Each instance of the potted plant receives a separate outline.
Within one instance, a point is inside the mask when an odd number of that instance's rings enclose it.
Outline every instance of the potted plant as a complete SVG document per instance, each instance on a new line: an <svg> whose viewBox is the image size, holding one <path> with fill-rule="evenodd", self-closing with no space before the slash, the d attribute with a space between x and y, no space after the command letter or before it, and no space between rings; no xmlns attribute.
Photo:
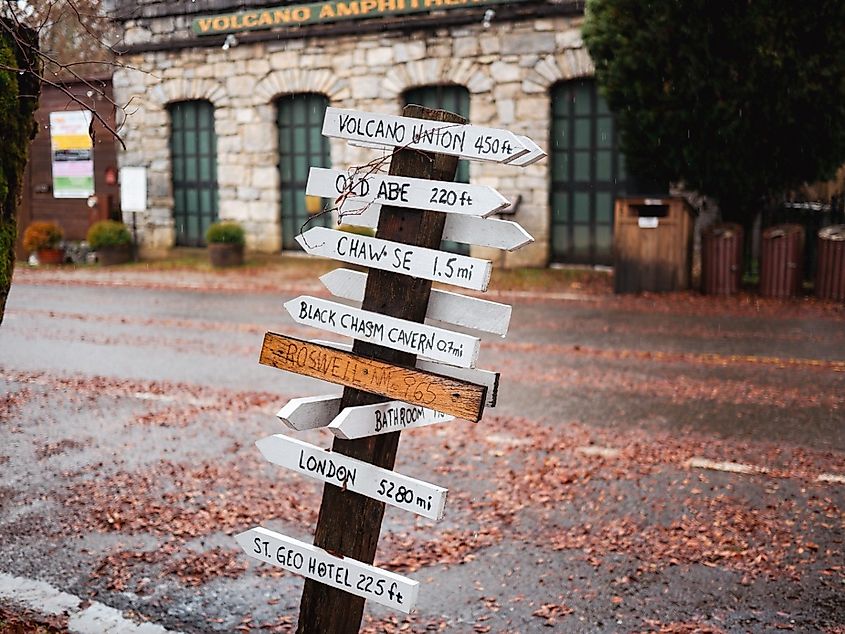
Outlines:
<svg viewBox="0 0 845 634"><path fill-rule="evenodd" d="M225 267L242 265L244 261L244 254L245 234L243 229L238 223L230 221L213 223L206 232L206 237L212 267Z"/></svg>
<svg viewBox="0 0 845 634"><path fill-rule="evenodd" d="M132 240L130 232L123 223L111 220L105 220L94 223L89 229L87 235L87 240L92 250L96 252L98 262L102 265L122 264L131 260L132 252Z"/></svg>
<svg viewBox="0 0 845 634"><path fill-rule="evenodd" d="M62 229L55 223L48 221L37 221L32 223L26 228L23 238L23 246L28 253L36 253L39 264L62 264L64 259L64 250L58 247L63 237Z"/></svg>

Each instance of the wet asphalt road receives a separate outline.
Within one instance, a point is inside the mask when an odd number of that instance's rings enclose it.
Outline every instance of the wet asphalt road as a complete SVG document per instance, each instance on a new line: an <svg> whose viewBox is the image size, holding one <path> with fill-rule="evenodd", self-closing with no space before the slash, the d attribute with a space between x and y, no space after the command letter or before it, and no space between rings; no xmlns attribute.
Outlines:
<svg viewBox="0 0 845 634"><path fill-rule="evenodd" d="M502 296L516 307L508 339L485 336L478 366L502 372L499 404L477 425L460 422L404 433L396 470L450 488L446 518L439 524L388 508L376 563L421 581L419 609L410 619L369 604L364 625L376 631L524 632L555 631L842 631L845 626L845 484L818 480L845 473L845 311L816 305L707 301L695 297L562 300ZM32 276L14 285L0 339L0 571L40 580L185 632L286 631L295 621L302 580L246 559L230 536L259 524L311 542L321 487L263 462L252 442L282 429L273 415L288 398L340 390L256 363L265 330L306 338L321 335L288 319L281 304L298 292L205 292L175 288L61 285ZM750 465L753 474L690 467L690 457ZM329 437L314 430L301 438L328 447Z"/></svg>

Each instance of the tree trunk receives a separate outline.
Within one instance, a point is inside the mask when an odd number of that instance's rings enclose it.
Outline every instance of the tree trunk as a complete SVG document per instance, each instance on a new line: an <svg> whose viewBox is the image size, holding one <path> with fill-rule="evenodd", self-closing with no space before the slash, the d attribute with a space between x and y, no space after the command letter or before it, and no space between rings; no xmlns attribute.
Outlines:
<svg viewBox="0 0 845 634"><path fill-rule="evenodd" d="M0 67L20 69L23 73L0 69L0 324L2 324L6 302L11 284L15 258L15 244L17 236L17 208L20 201L23 176L28 154L29 143L36 133L34 114L37 108L40 89L40 61L36 56L38 38L36 32L5 19L0 19Z"/></svg>

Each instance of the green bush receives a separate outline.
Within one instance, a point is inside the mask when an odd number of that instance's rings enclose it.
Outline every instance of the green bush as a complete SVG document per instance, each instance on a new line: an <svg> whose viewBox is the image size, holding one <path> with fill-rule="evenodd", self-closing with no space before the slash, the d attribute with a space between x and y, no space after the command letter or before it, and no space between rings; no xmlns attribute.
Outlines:
<svg viewBox="0 0 845 634"><path fill-rule="evenodd" d="M55 248L63 238L63 233L60 227L56 223L47 221L37 221L30 224L26 229L24 233L23 242L24 249L28 252L32 253L44 249Z"/></svg>
<svg viewBox="0 0 845 634"><path fill-rule="evenodd" d="M238 223L229 221L213 223L208 229L206 233L206 239L208 243L213 243L234 244L243 246L245 243L245 234L244 230Z"/></svg>
<svg viewBox="0 0 845 634"><path fill-rule="evenodd" d="M374 229L367 227L361 227L353 225L343 224L338 226L338 229L345 232L363 236L372 237L376 236L376 231Z"/></svg>
<svg viewBox="0 0 845 634"><path fill-rule="evenodd" d="M130 232L123 223L110 220L105 220L93 224L89 229L87 235L87 240L93 250L103 249L102 248L123 246L131 244L132 240Z"/></svg>

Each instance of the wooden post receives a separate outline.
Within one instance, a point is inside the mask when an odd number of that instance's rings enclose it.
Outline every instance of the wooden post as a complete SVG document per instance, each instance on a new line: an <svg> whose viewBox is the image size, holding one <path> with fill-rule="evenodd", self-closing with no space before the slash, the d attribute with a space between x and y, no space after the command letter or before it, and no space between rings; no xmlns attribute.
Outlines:
<svg viewBox="0 0 845 634"><path fill-rule="evenodd" d="M325 486L313 544L332 553L370 564L374 560L384 512L384 503L333 486ZM297 632L301 634L351 634L359 631L365 602L362 598L306 578L301 604ZM395 273L370 269L362 309L421 323L425 319L432 282ZM405 209L383 206L378 226L378 238L429 248L439 248L445 222L445 213ZM457 157L405 149L397 151L393 156L390 168L391 175L453 181L457 167ZM352 440L334 439L333 451L389 469L394 467L400 432ZM414 367L415 355L355 340L353 352L396 364ZM411 105L404 108L403 116L462 124L467 121L456 114ZM345 388L340 408L378 403L387 399L351 388Z"/></svg>

